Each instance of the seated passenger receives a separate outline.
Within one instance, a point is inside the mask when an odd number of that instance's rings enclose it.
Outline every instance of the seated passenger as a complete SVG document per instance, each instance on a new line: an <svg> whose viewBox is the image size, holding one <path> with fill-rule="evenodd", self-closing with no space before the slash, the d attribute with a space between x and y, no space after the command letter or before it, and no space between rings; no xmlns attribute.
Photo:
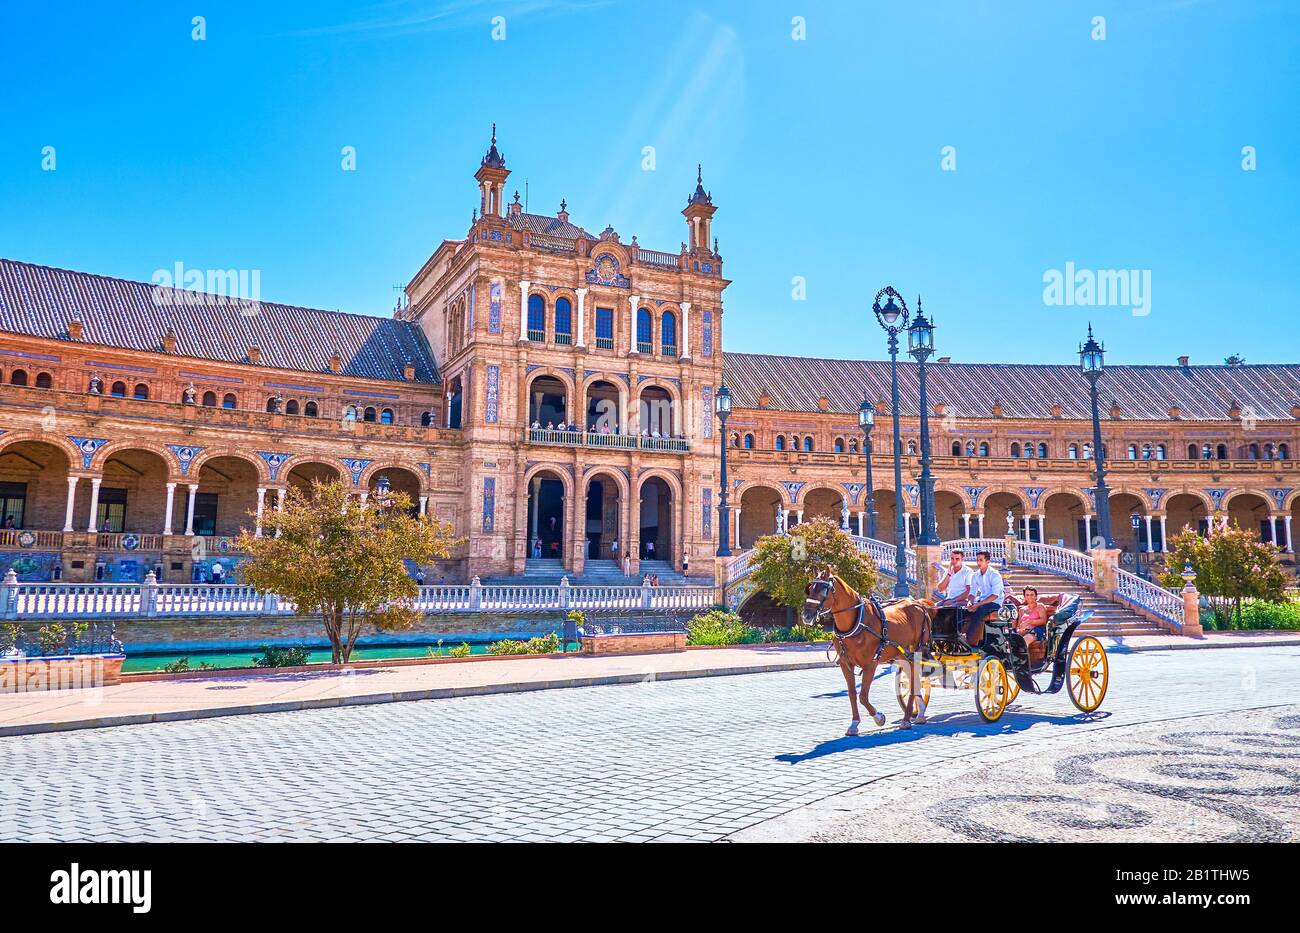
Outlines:
<svg viewBox="0 0 1300 933"><path fill-rule="evenodd" d="M935 631L937 635L949 634L955 635L961 620L963 608L968 601L972 584L973 570L964 564L964 553L959 548L951 551L949 564L938 583L934 596L937 610Z"/></svg>
<svg viewBox="0 0 1300 933"><path fill-rule="evenodd" d="M1022 593L1023 599L1015 626L1015 631L1024 637L1025 642L1029 649L1031 660L1041 657L1044 649L1043 643L1046 636L1046 627L1049 617L1048 607L1039 602L1038 591L1033 587L1025 587ZM1034 644L1039 646L1036 650Z"/></svg>
<svg viewBox="0 0 1300 933"><path fill-rule="evenodd" d="M967 608L962 620L963 635L967 644L975 648L983 639L984 620L987 616L996 614L1000 608L1004 598L1004 583L1000 572L991 566L991 554L987 551L981 551L977 553L977 569L971 580L971 590L968 600Z"/></svg>

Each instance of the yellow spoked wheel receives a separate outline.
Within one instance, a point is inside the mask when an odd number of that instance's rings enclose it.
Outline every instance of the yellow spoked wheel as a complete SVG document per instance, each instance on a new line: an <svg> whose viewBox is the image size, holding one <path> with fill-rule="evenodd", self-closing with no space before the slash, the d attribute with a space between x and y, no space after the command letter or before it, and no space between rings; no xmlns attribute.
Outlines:
<svg viewBox="0 0 1300 933"><path fill-rule="evenodd" d="M1085 636L1076 641L1070 654L1067 681L1070 698L1078 710L1091 713L1101 705L1108 688L1108 661L1105 649L1097 639L1091 636Z"/></svg>
<svg viewBox="0 0 1300 933"><path fill-rule="evenodd" d="M990 657L983 660L980 664L976 686L976 698L977 708L982 718L988 722L994 722L1000 718L1008 703L1008 677L1002 662L996 658Z"/></svg>
<svg viewBox="0 0 1300 933"><path fill-rule="evenodd" d="M1020 688L1014 675L1008 672L1007 677L1008 690L1007 697L1007 704L1013 703L1020 692Z"/></svg>
<svg viewBox="0 0 1300 933"><path fill-rule="evenodd" d="M910 684L910 675L908 667L900 664L895 666L896 674L895 683L897 701L906 716L909 712L907 708L911 689ZM930 701L931 687L928 679L922 674L917 691L917 696L923 708L928 707ZM913 703L912 717L918 716L920 712Z"/></svg>

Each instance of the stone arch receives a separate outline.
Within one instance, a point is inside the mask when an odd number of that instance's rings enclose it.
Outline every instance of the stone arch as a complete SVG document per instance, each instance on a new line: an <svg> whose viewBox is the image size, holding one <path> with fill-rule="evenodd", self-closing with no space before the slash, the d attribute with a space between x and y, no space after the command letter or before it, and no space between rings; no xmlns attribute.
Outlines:
<svg viewBox="0 0 1300 933"><path fill-rule="evenodd" d="M294 456L281 465L277 474L277 482L281 484L287 484L291 473L298 468L313 465L323 466L335 471L338 475L339 480L350 480L351 472L342 462L329 456L308 454Z"/></svg>
<svg viewBox="0 0 1300 933"><path fill-rule="evenodd" d="M1145 491L1139 488L1133 488L1126 486L1121 487L1109 489L1112 502L1117 496L1126 495L1132 496L1138 500L1141 506L1144 515L1154 514L1155 510L1152 506L1150 498Z"/></svg>
<svg viewBox="0 0 1300 933"><path fill-rule="evenodd" d="M116 454L128 450L143 450L159 456L167 467L168 481L184 482L186 477L182 472L180 463L174 452L162 445L138 440L124 439L107 443L95 453L90 466L102 470L104 464ZM194 462L201 462L197 456L191 464L191 470Z"/></svg>
<svg viewBox="0 0 1300 933"><path fill-rule="evenodd" d="M666 560L676 566L679 552L683 544L683 518L686 504L682 484L678 477L665 469L656 468L640 472L635 481L636 493L631 503L633 510L633 525L637 531L639 557L643 559ZM654 521L653 526L646 523L651 498L646 489L657 481L667 490L668 503L661 502L656 489L656 507L650 514ZM654 527L654 537L647 534L646 529ZM653 552L649 545L654 541Z"/></svg>
<svg viewBox="0 0 1300 933"><path fill-rule="evenodd" d="M592 389L598 383L603 383L612 387L617 394L617 411L618 423L616 433L626 433L629 429L631 413L631 391L624 375L615 373L601 372L587 374L582 381L580 396L575 396L574 405L574 413L582 418L582 426L587 430L593 430L594 417L591 411Z"/></svg>
<svg viewBox="0 0 1300 933"><path fill-rule="evenodd" d="M1012 486L1000 485L989 489L982 495L980 513L983 517L982 527L985 537L999 538L1007 534L1006 514L1009 509L1013 513L1015 521L1015 529L1017 536L1023 536L1023 517L1031 512L1029 501L1022 490Z"/></svg>
<svg viewBox="0 0 1300 933"><path fill-rule="evenodd" d="M1085 492L1066 485L1059 485L1044 492L1040 500L1040 512L1044 517L1043 542L1054 545L1059 539L1068 549L1087 550L1086 536L1088 531L1086 517L1092 513L1091 497ZM1084 530L1080 531L1080 521L1084 522Z"/></svg>
<svg viewBox="0 0 1300 933"><path fill-rule="evenodd" d="M810 480L800 490L798 496L794 500L793 507L797 510L806 507L808 495L816 490L826 490L842 498L847 502L849 498L848 492L840 484L825 480Z"/></svg>
<svg viewBox="0 0 1300 933"><path fill-rule="evenodd" d="M595 466L581 478L578 518L582 551L586 559L605 560L621 560L628 552L632 540L626 527L630 488L630 481L617 466ZM615 551L614 542L619 545Z"/></svg>
<svg viewBox="0 0 1300 933"><path fill-rule="evenodd" d="M763 479L745 480L732 490L731 497L738 502L749 489L762 487L769 488L776 492L780 505L788 509L794 507L785 491L785 487L778 483Z"/></svg>
<svg viewBox="0 0 1300 933"><path fill-rule="evenodd" d="M574 479L569 471L569 467L565 465L548 461L535 463L525 471L523 481L525 488L536 475L542 472L552 472L562 483L566 497L571 497L574 493Z"/></svg>
<svg viewBox="0 0 1300 933"><path fill-rule="evenodd" d="M612 479L618 488L620 497L625 498L630 495L630 482L620 468L604 465L594 466L583 476L581 485L584 495L588 492L591 481L602 478Z"/></svg>
<svg viewBox="0 0 1300 933"><path fill-rule="evenodd" d="M71 473L80 473L84 475L85 468L81 466L83 459L83 453L67 438L36 431L17 431L0 435L0 454L9 447L19 443L28 442L45 444L55 448L62 452L68 458L68 468Z"/></svg>
<svg viewBox="0 0 1300 933"><path fill-rule="evenodd" d="M197 478L203 465L211 460L224 457L228 457L245 461L253 466L258 478L258 482L265 485L270 483L269 468L265 460L256 455L250 456L243 450L231 447L214 448L209 447L197 454L190 463L188 473L185 479L190 482L197 482ZM349 471L343 468L344 475L350 475Z"/></svg>
<svg viewBox="0 0 1300 933"><path fill-rule="evenodd" d="M422 468L410 462L395 459L393 460L377 460L369 465L360 475L357 486L364 490L369 490L372 482L376 480L379 473L389 470L401 470L410 474L415 479L415 486L421 496L428 493L428 480ZM343 475L351 475L345 470ZM285 467L281 467L282 474Z"/></svg>
<svg viewBox="0 0 1300 933"><path fill-rule="evenodd" d="M561 384L563 392L564 421L572 423L576 413L577 397L574 378L560 369L552 366L544 366L529 372L526 378L524 414L530 426L534 420L539 420L544 429L548 420L540 417L540 411L534 410L534 385L541 379L552 379Z"/></svg>

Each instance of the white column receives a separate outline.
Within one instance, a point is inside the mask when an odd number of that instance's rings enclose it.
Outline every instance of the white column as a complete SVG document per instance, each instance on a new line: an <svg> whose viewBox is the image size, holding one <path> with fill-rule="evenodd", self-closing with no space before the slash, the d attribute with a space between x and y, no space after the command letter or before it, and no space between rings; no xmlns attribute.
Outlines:
<svg viewBox="0 0 1300 933"><path fill-rule="evenodd" d="M95 533L97 530L97 510L99 493L101 481L101 477L94 477L92 480L92 489L90 505L90 511L88 527L88 533Z"/></svg>
<svg viewBox="0 0 1300 933"><path fill-rule="evenodd" d="M428 496L419 496L419 515L423 516L427 514L427 510Z"/></svg>
<svg viewBox="0 0 1300 933"><path fill-rule="evenodd" d="M174 495L176 486L176 482L167 482L166 487L165 514L163 525L163 532L164 536L168 536L172 534L173 511L174 505Z"/></svg>
<svg viewBox="0 0 1300 933"><path fill-rule="evenodd" d="M526 340L528 335L527 316L527 306L531 281L520 281L521 294L520 311L521 318L520 333L520 340Z"/></svg>
<svg viewBox="0 0 1300 933"><path fill-rule="evenodd" d="M1270 543L1276 546L1278 542L1277 529L1277 520L1275 515L1270 514L1269 518L1270 524Z"/></svg>
<svg viewBox="0 0 1300 933"><path fill-rule="evenodd" d="M577 304L577 322L576 345L579 347L585 347L585 299L588 289L586 288L576 288Z"/></svg>
<svg viewBox="0 0 1300 933"><path fill-rule="evenodd" d="M194 520L195 502L198 486L197 484L188 484L188 496L185 535L190 536L194 535Z"/></svg>
<svg viewBox="0 0 1300 933"><path fill-rule="evenodd" d="M866 537L866 514L865 510L860 510L857 515L858 525L858 537Z"/></svg>
<svg viewBox="0 0 1300 933"><path fill-rule="evenodd" d="M734 511L734 533L733 537L736 548L740 547L741 510L738 506Z"/></svg>
<svg viewBox="0 0 1300 933"><path fill-rule="evenodd" d="M266 488L259 485L256 490L257 500L255 518L255 537L262 537L262 529L261 524L264 507Z"/></svg>
<svg viewBox="0 0 1300 933"><path fill-rule="evenodd" d="M1287 553L1294 553L1292 534L1292 517L1289 513L1284 519L1285 529L1285 544Z"/></svg>
<svg viewBox="0 0 1300 933"><path fill-rule="evenodd" d="M804 510L801 509L797 511L797 524L804 524Z"/></svg>
<svg viewBox="0 0 1300 933"><path fill-rule="evenodd" d="M1086 549L1090 550L1092 545L1092 536L1091 523L1092 519L1091 514L1085 513L1085 535Z"/></svg>
<svg viewBox="0 0 1300 933"><path fill-rule="evenodd" d="M75 492L79 477L73 476L69 476L67 480L68 484L68 492L66 504L64 532L72 532L74 529L73 524L75 500Z"/></svg>
<svg viewBox="0 0 1300 933"><path fill-rule="evenodd" d="M277 488L276 493L275 511L282 514L288 491L288 487ZM280 538L283 530L279 527L276 527L275 537Z"/></svg>
<svg viewBox="0 0 1300 933"><path fill-rule="evenodd" d="M1167 519L1166 515L1160 515L1161 536L1162 544L1161 553L1168 553Z"/></svg>
<svg viewBox="0 0 1300 933"><path fill-rule="evenodd" d="M1150 553L1154 551L1153 538L1153 517L1148 514L1145 518L1146 544L1147 552Z"/></svg>
<svg viewBox="0 0 1300 933"><path fill-rule="evenodd" d="M528 553L531 557L531 550L533 542L538 538L538 517L540 498L540 477L534 477L531 483L532 490L531 503L532 501L531 533L529 541L527 543L529 549Z"/></svg>
<svg viewBox="0 0 1300 933"><path fill-rule="evenodd" d="M1030 516L1027 512L1022 518L1023 524L1023 528L1024 540L1029 541L1030 539Z"/></svg>
<svg viewBox="0 0 1300 933"><path fill-rule="evenodd" d="M969 513L963 513L963 537L969 539L971 536L971 528L970 524L971 516Z"/></svg>
<svg viewBox="0 0 1300 933"><path fill-rule="evenodd" d="M690 336L690 325L689 314L691 307L691 302L682 302L680 306L682 311L681 332L681 346L680 359L685 360L690 358L689 338Z"/></svg>
<svg viewBox="0 0 1300 933"><path fill-rule="evenodd" d="M637 313L639 301L639 295L629 296L630 314L629 339L629 353L637 353ZM653 344L653 331L650 337Z"/></svg>

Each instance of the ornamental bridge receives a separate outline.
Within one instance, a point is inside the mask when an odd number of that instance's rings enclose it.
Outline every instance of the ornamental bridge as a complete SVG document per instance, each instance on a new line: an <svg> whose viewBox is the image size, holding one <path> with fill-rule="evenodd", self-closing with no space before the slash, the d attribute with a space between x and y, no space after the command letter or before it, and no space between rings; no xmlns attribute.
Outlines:
<svg viewBox="0 0 1300 933"><path fill-rule="evenodd" d="M1176 594L1118 567L1112 552L1085 553L1061 547L1004 538L970 538L950 541L933 550L945 563L952 550L960 547L968 556L985 549L1001 568L1009 590L1034 585L1040 592L1077 594L1094 614L1083 630L1093 634L1120 636L1166 633L1200 635L1196 591L1190 586ZM566 577L554 585L472 582L467 585L421 586L414 606L428 615L593 612L628 614L693 614L724 601L732 611L743 612L757 592L752 577L754 548L733 557L718 569L718 585L571 585ZM144 583L20 583L12 570L0 586L0 620L246 617L288 617L296 611L291 601L238 584L159 584L150 573ZM883 575L893 578L896 554L893 543L855 535L852 539L861 552L870 557ZM912 593L919 593L916 550L905 549L907 583ZM926 572L933 587L936 569Z"/></svg>

